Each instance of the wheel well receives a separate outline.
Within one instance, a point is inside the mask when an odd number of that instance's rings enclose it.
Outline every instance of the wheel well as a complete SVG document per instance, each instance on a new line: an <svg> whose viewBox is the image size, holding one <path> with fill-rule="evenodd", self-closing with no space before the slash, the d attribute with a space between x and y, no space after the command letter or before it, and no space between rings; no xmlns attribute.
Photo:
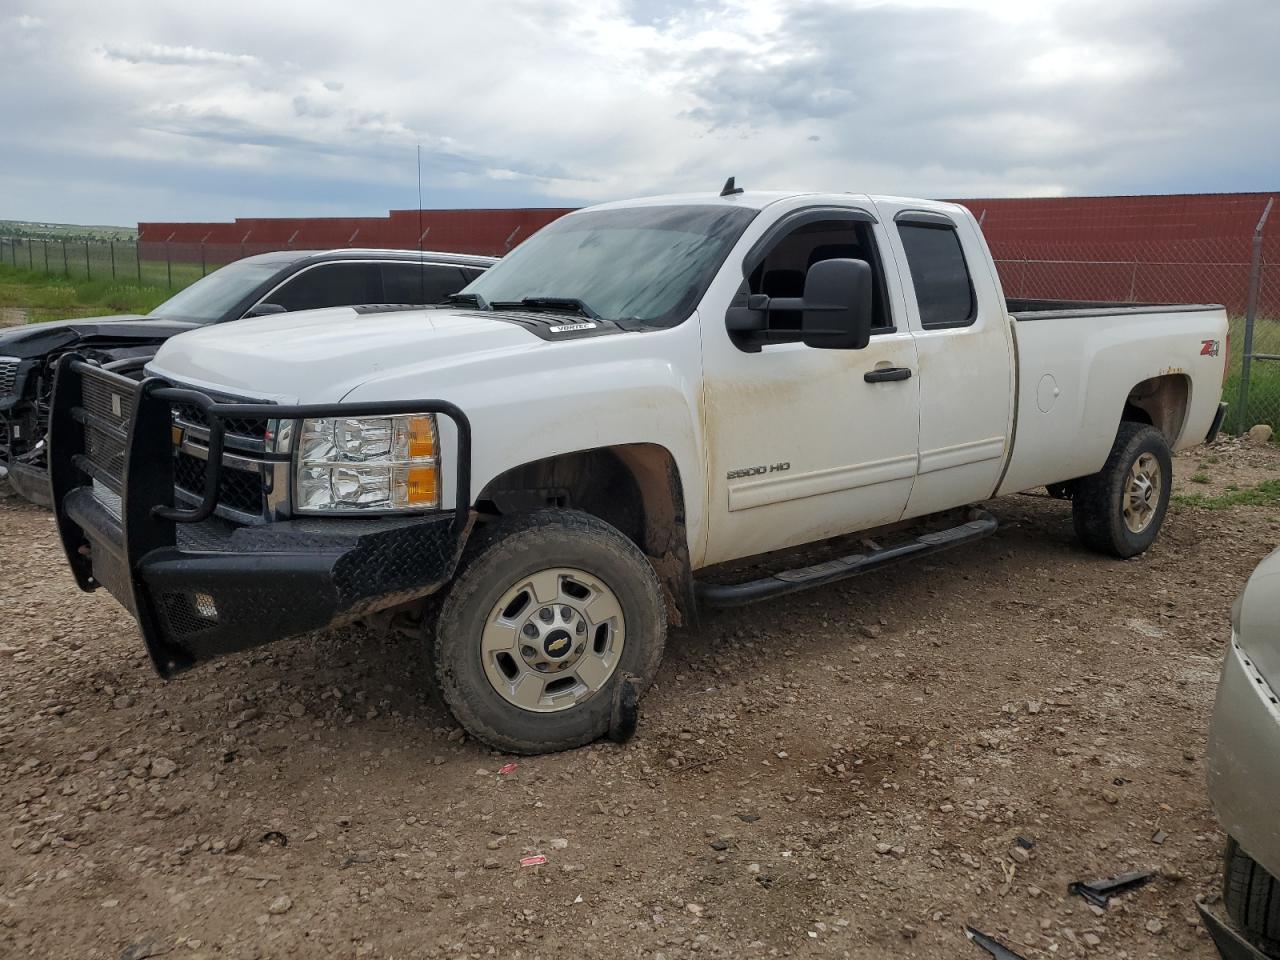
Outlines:
<svg viewBox="0 0 1280 960"><path fill-rule="evenodd" d="M1189 407L1190 393L1189 379L1183 374L1167 374L1142 381L1130 391L1125 403L1122 420L1143 423L1154 426L1162 432L1171 448L1175 445L1177 438L1181 435Z"/></svg>
<svg viewBox="0 0 1280 960"><path fill-rule="evenodd" d="M643 550L663 584L669 620L677 625L691 623L695 612L685 521L685 509L678 468L668 450L655 444L624 444L563 454L516 466L491 479L476 499L480 516L506 516L550 507L583 510L616 527Z"/></svg>

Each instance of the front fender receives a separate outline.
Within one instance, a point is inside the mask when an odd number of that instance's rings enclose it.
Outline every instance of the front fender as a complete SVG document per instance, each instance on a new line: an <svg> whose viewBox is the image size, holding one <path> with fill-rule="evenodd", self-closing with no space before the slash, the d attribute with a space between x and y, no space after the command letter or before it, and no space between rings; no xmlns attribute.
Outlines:
<svg viewBox="0 0 1280 960"><path fill-rule="evenodd" d="M706 515L700 400L700 341L695 317L670 330L625 334L567 343L513 355L490 355L433 364L431 368L393 371L364 382L343 399L356 402L430 394L450 400L466 412L473 428L472 491L479 493L498 475L528 463L559 455L624 444L650 443L668 450L678 467L685 506L689 553L695 567L700 563ZM440 422L442 450L452 449L451 424ZM445 462L445 503L451 505L450 470Z"/></svg>

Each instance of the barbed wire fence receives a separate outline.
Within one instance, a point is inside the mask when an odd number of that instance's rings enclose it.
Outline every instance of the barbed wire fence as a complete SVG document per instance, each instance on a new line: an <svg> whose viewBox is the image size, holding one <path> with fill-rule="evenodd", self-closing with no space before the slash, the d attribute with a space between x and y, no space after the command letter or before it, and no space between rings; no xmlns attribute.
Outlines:
<svg viewBox="0 0 1280 960"><path fill-rule="evenodd" d="M996 264L1006 296L1013 298L1087 300L1133 303L1222 303L1230 316L1230 357L1223 397L1231 404L1225 429L1238 433L1263 422L1280 431L1280 226L1269 202L1253 235L1128 243L1048 244L1023 245L1001 241L998 230L989 231ZM177 291L221 266L252 255L278 249L272 245L15 237L1 236L0 262L17 270L69 281L97 281Z"/></svg>

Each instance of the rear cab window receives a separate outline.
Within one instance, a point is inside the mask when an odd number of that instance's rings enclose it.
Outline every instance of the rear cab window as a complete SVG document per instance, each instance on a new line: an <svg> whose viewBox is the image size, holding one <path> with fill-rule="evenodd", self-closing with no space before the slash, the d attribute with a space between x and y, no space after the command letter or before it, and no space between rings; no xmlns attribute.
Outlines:
<svg viewBox="0 0 1280 960"><path fill-rule="evenodd" d="M972 280L955 225L941 215L905 213L898 216L897 228L905 253L920 314L922 327L927 330L972 326L977 316L976 297Z"/></svg>

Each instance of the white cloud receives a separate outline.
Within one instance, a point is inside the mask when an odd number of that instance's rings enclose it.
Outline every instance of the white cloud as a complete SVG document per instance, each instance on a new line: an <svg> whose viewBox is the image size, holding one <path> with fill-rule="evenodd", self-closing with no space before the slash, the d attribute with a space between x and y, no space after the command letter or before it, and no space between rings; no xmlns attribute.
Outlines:
<svg viewBox="0 0 1280 960"><path fill-rule="evenodd" d="M1267 187L1280 137L1280 89L1270 64L1270 39L1280 32L1280 5L1271 0L645 0L505 0L446 6L401 0L357 7L334 0L313 0L303 18L293 8L247 0L176 6L129 0L86 5L70 0L44 0L39 14L11 17L18 30L0 29L0 88L23 93L0 100L0 155L22 189L0 216L130 220L263 214L370 213L411 205L416 195L415 148L422 145L426 202L444 205L563 204L667 190L712 189L731 173L749 185L948 195L1243 189Z"/></svg>
<svg viewBox="0 0 1280 960"><path fill-rule="evenodd" d="M136 64L150 64L179 66L210 65L233 67L255 66L259 61L257 57L205 49L193 46L174 46L152 43L143 43L118 46L104 46L104 53L109 58Z"/></svg>

